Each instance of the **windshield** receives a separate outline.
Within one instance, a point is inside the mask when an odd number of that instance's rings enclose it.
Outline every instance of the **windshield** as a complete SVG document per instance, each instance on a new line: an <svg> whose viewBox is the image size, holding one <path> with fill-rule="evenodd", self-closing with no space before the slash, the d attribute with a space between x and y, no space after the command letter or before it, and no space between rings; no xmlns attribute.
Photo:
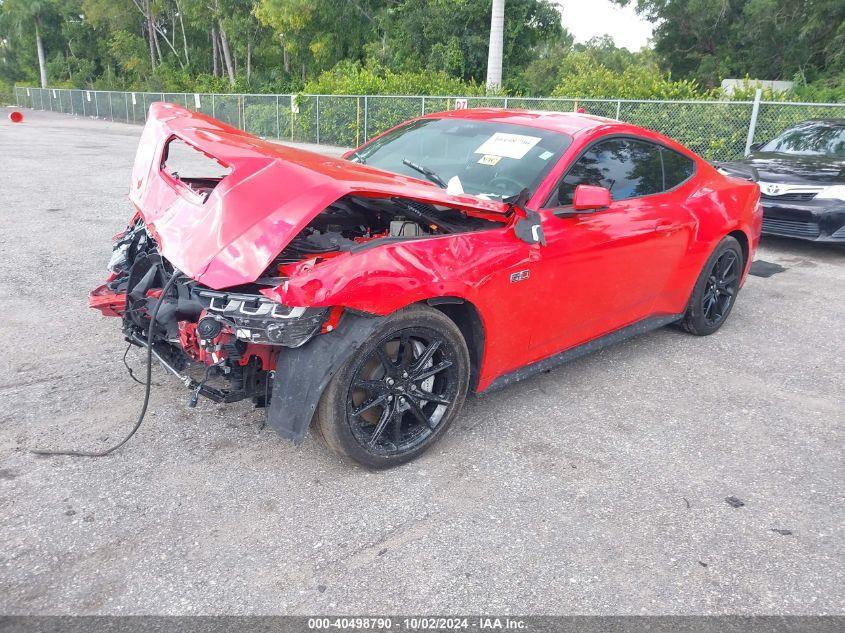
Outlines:
<svg viewBox="0 0 845 633"><path fill-rule="evenodd" d="M807 155L825 155L841 157L845 157L845 124L817 121L803 123L786 131L779 136L762 147L760 151Z"/></svg>
<svg viewBox="0 0 845 633"><path fill-rule="evenodd" d="M516 195L526 188L533 192L570 143L572 138L567 135L524 126L463 119L425 119L412 122L381 137L352 154L348 159L392 172L429 181L439 185L449 182L449 190L495 199Z"/></svg>

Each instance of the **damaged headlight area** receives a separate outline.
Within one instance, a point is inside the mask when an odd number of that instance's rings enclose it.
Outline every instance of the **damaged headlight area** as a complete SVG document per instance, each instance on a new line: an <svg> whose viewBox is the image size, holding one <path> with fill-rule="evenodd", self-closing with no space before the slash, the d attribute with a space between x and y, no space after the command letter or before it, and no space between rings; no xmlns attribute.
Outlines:
<svg viewBox="0 0 845 633"><path fill-rule="evenodd" d="M140 219L136 219L126 230L115 237L108 281L90 294L91 305L108 315L122 317L125 340L140 347L151 346L153 355L192 391L191 404L201 395L218 402L231 402L251 398L259 406L266 406L278 355L286 348L300 347L319 334L330 315L329 308L286 307L259 293L268 286L257 283L226 290L214 290L178 272L160 252L155 238ZM156 312L155 324L150 329L150 316Z"/></svg>
<svg viewBox="0 0 845 633"><path fill-rule="evenodd" d="M304 344L319 332L329 313L327 308L290 307L282 305L259 293L260 287L241 288L237 291L221 291L213 290L191 279L180 280L168 297L159 297L158 293L173 272L173 267L159 253L157 244L142 222L138 221L128 227L124 233L116 237L109 267L113 277L106 285L106 290L126 296L124 320L128 327L143 330L147 324L146 317L155 301L163 301L157 321L164 339L175 343L185 323L196 324L196 332L201 341L211 341L223 334L245 343L294 348Z"/></svg>
<svg viewBox="0 0 845 633"><path fill-rule="evenodd" d="M261 295L231 293L195 288L194 293L207 312L198 324L198 332L208 331L213 332L225 326L229 326L237 339L255 344L274 345L295 348L304 344L319 332L328 315L328 308L309 308L284 306Z"/></svg>

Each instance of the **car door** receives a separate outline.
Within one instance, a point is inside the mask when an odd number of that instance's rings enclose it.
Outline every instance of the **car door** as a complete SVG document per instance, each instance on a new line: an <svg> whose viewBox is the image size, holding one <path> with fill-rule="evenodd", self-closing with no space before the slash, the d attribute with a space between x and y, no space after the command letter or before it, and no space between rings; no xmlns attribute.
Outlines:
<svg viewBox="0 0 845 633"><path fill-rule="evenodd" d="M539 356L545 356L587 341L647 317L683 252L673 245L688 216L678 212L671 197L665 194L662 147L645 139L611 136L588 147L564 174L542 213L546 244L537 267L545 291L541 307L543 314L532 341L533 351ZM588 213L575 213L571 203L578 184L602 185L611 191L612 201L609 207Z"/></svg>

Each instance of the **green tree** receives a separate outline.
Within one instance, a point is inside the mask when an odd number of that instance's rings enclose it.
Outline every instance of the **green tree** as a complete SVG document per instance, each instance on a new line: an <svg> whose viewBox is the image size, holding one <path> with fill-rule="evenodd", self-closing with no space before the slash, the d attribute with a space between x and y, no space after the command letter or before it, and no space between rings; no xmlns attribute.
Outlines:
<svg viewBox="0 0 845 633"><path fill-rule="evenodd" d="M19 35L31 31L34 37L41 86L45 89L48 85L47 67L44 41L45 33L57 18L57 0L5 0L2 6L4 13L8 16L10 24Z"/></svg>
<svg viewBox="0 0 845 633"><path fill-rule="evenodd" d="M427 69L446 72L458 76L467 81L483 81L486 75L486 70L491 4L491 0L403 0L382 14L383 31L387 34L381 52L371 50L371 54L393 70L416 70ZM508 0L505 5L503 74L506 83L523 70L542 47L558 40L563 34L560 12L547 0Z"/></svg>
<svg viewBox="0 0 845 633"><path fill-rule="evenodd" d="M613 0L620 5L635 4L638 12L657 24L654 33L656 52L663 64L676 76L696 79L709 86L716 86L722 78L750 76L757 79L792 79L797 76L803 81L836 76L841 81L845 68L845 3L840 0Z"/></svg>
<svg viewBox="0 0 845 633"><path fill-rule="evenodd" d="M375 15L384 9L385 2L361 0L330 0L319 2L308 0L259 0L253 10L260 23L270 27L274 30L285 53L285 69L290 72L292 67L297 67L303 80L310 75L314 75L333 66L340 60L361 60L364 55L364 46L367 42L381 37Z"/></svg>

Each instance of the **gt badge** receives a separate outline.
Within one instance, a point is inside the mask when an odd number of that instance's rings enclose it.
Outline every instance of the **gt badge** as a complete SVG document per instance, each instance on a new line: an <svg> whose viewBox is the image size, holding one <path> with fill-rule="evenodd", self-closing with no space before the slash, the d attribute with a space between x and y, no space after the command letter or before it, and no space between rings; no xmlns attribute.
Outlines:
<svg viewBox="0 0 845 633"><path fill-rule="evenodd" d="M514 283L526 280L530 277L530 271L526 269L527 270L523 270L515 272L510 275L510 282Z"/></svg>

